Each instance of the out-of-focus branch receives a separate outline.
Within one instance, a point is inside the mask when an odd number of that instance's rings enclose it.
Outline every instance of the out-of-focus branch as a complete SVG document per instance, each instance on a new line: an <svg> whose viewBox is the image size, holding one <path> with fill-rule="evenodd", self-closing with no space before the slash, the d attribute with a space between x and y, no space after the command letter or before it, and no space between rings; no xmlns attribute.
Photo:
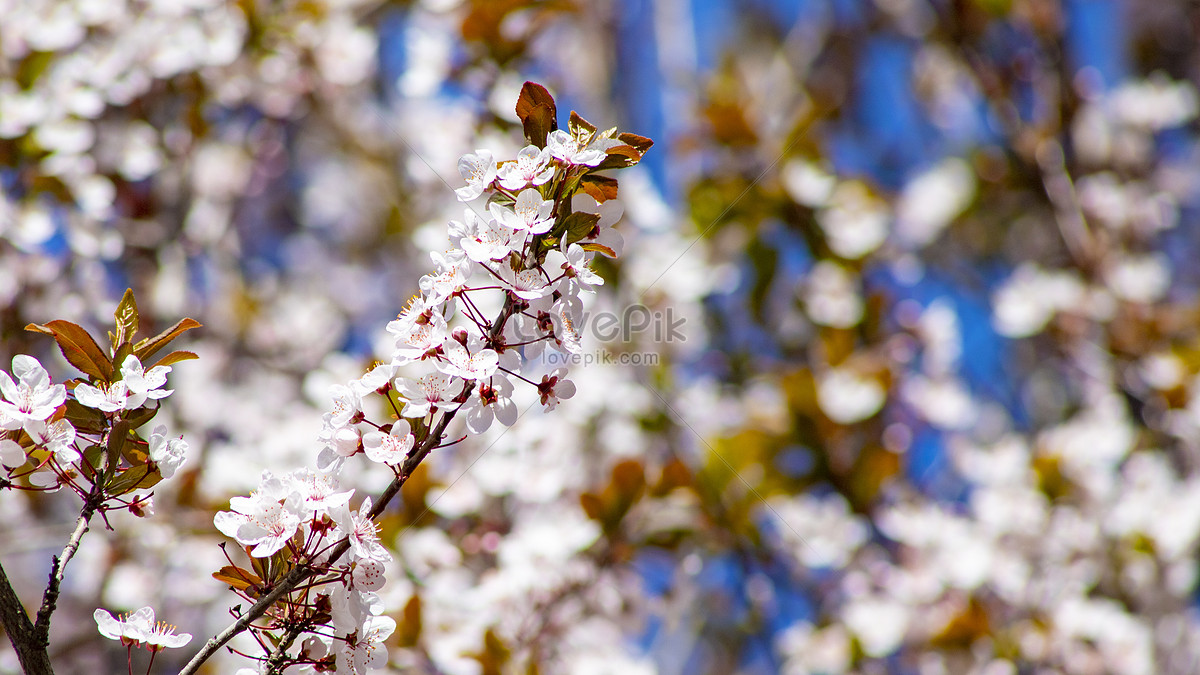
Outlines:
<svg viewBox="0 0 1200 675"><path fill-rule="evenodd" d="M1046 193L1054 208L1056 221L1065 244L1075 262L1085 268L1092 260L1093 254L1092 237L1080 204L1073 181L1068 171L1062 147L1056 140L1049 139L1042 141L1037 151L1037 159Z"/></svg>

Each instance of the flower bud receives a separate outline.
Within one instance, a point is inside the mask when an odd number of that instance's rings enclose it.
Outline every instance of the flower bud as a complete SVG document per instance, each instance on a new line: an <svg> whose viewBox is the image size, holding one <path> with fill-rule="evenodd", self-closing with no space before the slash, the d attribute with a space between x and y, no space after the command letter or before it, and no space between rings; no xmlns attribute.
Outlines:
<svg viewBox="0 0 1200 675"><path fill-rule="evenodd" d="M151 496L136 497L127 508L135 517L144 518L154 515L154 507Z"/></svg>
<svg viewBox="0 0 1200 675"><path fill-rule="evenodd" d="M357 430L348 427L344 427L337 430L333 435L334 450L339 456L348 457L353 455L358 451L360 444L360 438Z"/></svg>

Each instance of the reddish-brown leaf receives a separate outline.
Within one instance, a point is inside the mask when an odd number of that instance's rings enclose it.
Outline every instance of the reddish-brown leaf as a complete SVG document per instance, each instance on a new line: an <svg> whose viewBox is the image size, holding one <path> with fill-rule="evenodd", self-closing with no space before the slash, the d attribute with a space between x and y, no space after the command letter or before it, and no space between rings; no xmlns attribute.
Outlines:
<svg viewBox="0 0 1200 675"><path fill-rule="evenodd" d="M26 330L50 335L56 340L64 356L71 364L82 372L96 379L107 382L111 381L114 372L112 362L86 330L77 324L63 320L53 320L44 325L30 324L26 326Z"/></svg>
<svg viewBox="0 0 1200 675"><path fill-rule="evenodd" d="M137 333L139 325L139 315L132 289L127 289L123 296L114 313L116 333L109 333L113 352L115 355L120 346L132 343L134 335Z"/></svg>
<svg viewBox="0 0 1200 675"><path fill-rule="evenodd" d="M516 106L516 113L522 122L524 134L527 140L538 147L545 147L547 134L557 129L556 114L556 106L552 97L544 87L532 82L526 82L522 88Z"/></svg>
<svg viewBox="0 0 1200 675"><path fill-rule="evenodd" d="M634 147L627 145L619 145L606 149L607 156L604 161L594 169L595 171L618 168L627 168L635 165L641 160L641 155Z"/></svg>
<svg viewBox="0 0 1200 675"><path fill-rule="evenodd" d="M569 117L569 124L568 129L572 135L577 135L577 130L582 130L586 136L590 136L595 133L599 129L572 110Z"/></svg>
<svg viewBox="0 0 1200 675"><path fill-rule="evenodd" d="M640 154L644 155L647 150L654 144L651 139L632 133L624 132L617 135L618 140L636 149Z"/></svg>
<svg viewBox="0 0 1200 675"><path fill-rule="evenodd" d="M182 361L198 359L198 355L192 352L183 350L178 350L170 353L155 363L150 367L159 366L169 366Z"/></svg>
<svg viewBox="0 0 1200 675"><path fill-rule="evenodd" d="M180 335L188 330L201 327L200 323L190 318L184 318L168 329L153 337L144 339L134 345L133 352L143 364L152 356Z"/></svg>
<svg viewBox="0 0 1200 675"><path fill-rule="evenodd" d="M618 256L615 251L611 248L602 244L591 242L589 243L582 243L580 245L583 250L600 253L610 258L617 258Z"/></svg>
<svg viewBox="0 0 1200 675"><path fill-rule="evenodd" d="M585 174L582 179L580 187L587 194L593 197L598 203L602 203L610 199L615 199L618 194L618 180L609 177L592 174Z"/></svg>
<svg viewBox="0 0 1200 675"><path fill-rule="evenodd" d="M251 571L232 565L226 565L217 572L211 574L213 578L234 588L241 591L245 591L251 587L256 586L262 583L261 579Z"/></svg>

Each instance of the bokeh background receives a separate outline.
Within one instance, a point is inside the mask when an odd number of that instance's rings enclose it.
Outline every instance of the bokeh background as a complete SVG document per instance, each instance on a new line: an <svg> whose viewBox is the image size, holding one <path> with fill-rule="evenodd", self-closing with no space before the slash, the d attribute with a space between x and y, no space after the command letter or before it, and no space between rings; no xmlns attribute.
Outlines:
<svg viewBox="0 0 1200 675"><path fill-rule="evenodd" d="M86 539L55 620L53 657L62 672L125 672L125 650L96 634L92 609L128 610L146 604L200 640L223 626L235 597L208 576L224 563L211 517L268 469L279 473L312 463L329 386L357 377L387 345L383 327L404 305L460 209L456 158L479 147L510 158L521 145L515 95L527 78L548 86L560 108L657 141L642 165L621 175L625 256L598 268L607 281L590 310L619 312L636 303L685 319L682 340L642 331L588 349L657 356L637 367L598 363L573 370L580 393L549 415L537 411L429 459L383 522L397 559L383 594L400 627L389 642L394 673L660 673L1185 674L1200 671L1197 546L1200 521L1200 162L1196 119L1200 10L1185 0L426 0L418 3L369 0L0 0L0 356L39 354L58 382L73 374L48 341L21 328L60 317L100 328L128 286L155 332L186 315L205 324L182 341L202 358L176 366L162 419L192 444L185 470L157 489L154 518L118 514ZM30 602L73 523L71 498L0 491L0 557ZM362 466L354 483L366 495L389 479ZM188 656L166 652L155 666L168 673ZM207 672L230 673L241 660L226 655ZM15 657L4 643L0 671L16 672Z"/></svg>

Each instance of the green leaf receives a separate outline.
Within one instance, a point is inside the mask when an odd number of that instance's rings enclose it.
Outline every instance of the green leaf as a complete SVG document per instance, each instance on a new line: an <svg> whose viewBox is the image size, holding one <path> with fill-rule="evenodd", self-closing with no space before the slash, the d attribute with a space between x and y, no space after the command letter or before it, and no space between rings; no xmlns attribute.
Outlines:
<svg viewBox="0 0 1200 675"><path fill-rule="evenodd" d="M52 336L58 344L65 358L75 367L95 380L111 382L114 370L111 361L87 331L79 325L63 320L53 320L44 325L29 323L24 329L33 332L38 332Z"/></svg>
<svg viewBox="0 0 1200 675"><path fill-rule="evenodd" d="M139 316L135 298L131 289L127 289L122 299L115 310L114 315L116 330L116 334L109 333L113 353L116 354L121 346L132 343L133 337L137 333L139 325Z"/></svg>
<svg viewBox="0 0 1200 675"><path fill-rule="evenodd" d="M163 479L157 469L151 469L151 465L147 463L129 468L115 476L107 485L106 491L109 495L118 496L138 490L151 488Z"/></svg>
<svg viewBox="0 0 1200 675"><path fill-rule="evenodd" d="M95 482L97 474L99 470L102 456L104 451L103 447L97 444L92 444L85 449L83 453L84 462L81 465L85 475L89 481Z"/></svg>
<svg viewBox="0 0 1200 675"><path fill-rule="evenodd" d="M127 425L129 429L123 442L120 449L120 455L130 467L145 464L149 461L148 447L148 442L142 438L139 434L132 430L133 424L127 419L123 419L122 422Z"/></svg>
<svg viewBox="0 0 1200 675"><path fill-rule="evenodd" d="M200 323L190 318L184 318L165 331L151 338L144 339L134 345L133 352L143 364L152 356L180 335L188 330L201 327Z"/></svg>
<svg viewBox="0 0 1200 675"><path fill-rule="evenodd" d="M265 557L256 557L252 555L253 545L245 547L247 555L251 556L250 560L252 568L258 577L262 579L270 579L269 559Z"/></svg>
<svg viewBox="0 0 1200 675"><path fill-rule="evenodd" d="M562 185L560 191L561 197L559 201L558 214L561 216L569 212L571 198L574 194L581 184L583 179L586 174L582 174L572 176L566 179Z"/></svg>
<svg viewBox="0 0 1200 675"><path fill-rule="evenodd" d="M129 428L125 421L121 420L114 423L108 435L104 472L107 478L111 478L115 473L119 462L121 450L122 450L126 441Z"/></svg>
<svg viewBox="0 0 1200 675"><path fill-rule="evenodd" d="M159 409L157 408L142 407L137 409L125 412L122 419L126 421L131 429L135 429L141 427L155 417Z"/></svg>
<svg viewBox="0 0 1200 675"><path fill-rule="evenodd" d="M574 212L567 216L562 223L565 233L565 238L568 244L574 243L589 236L596 227L599 219L599 214L584 212Z"/></svg>
<svg viewBox="0 0 1200 675"><path fill-rule="evenodd" d="M102 412L82 405L73 399L67 399L66 404L66 410L65 417L78 432L94 434L101 434L107 427L106 418Z"/></svg>
<svg viewBox="0 0 1200 675"><path fill-rule="evenodd" d="M120 372L120 366L124 363L125 359L133 353L133 345L128 342L123 342L118 345L113 355L114 373L114 377L123 378L123 373ZM110 331L110 340L114 337Z"/></svg>
<svg viewBox="0 0 1200 675"><path fill-rule="evenodd" d="M556 114L556 106L553 98L545 88L535 83L527 81L522 88L517 102L515 111L522 123L525 137L531 143L540 148L544 148L546 144L546 138L549 133L557 129Z"/></svg>
<svg viewBox="0 0 1200 675"><path fill-rule="evenodd" d="M293 554L289 551L288 547L284 547L270 556L268 567L271 574L263 579L273 585L280 581L290 573L293 567L291 560ZM304 535L298 530L293 539L298 549L303 549L304 545Z"/></svg>

